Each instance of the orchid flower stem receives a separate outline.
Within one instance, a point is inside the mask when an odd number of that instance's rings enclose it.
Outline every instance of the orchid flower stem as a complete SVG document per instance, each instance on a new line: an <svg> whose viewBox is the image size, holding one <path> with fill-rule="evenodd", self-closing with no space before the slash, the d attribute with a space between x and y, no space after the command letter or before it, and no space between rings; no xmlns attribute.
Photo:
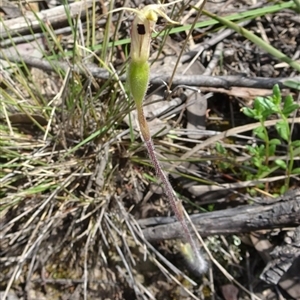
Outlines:
<svg viewBox="0 0 300 300"><path fill-rule="evenodd" d="M184 232L183 237L190 246L193 254L192 258L193 264L197 266L197 272L201 274L206 268L206 264L203 259L199 252L198 246L193 237L184 216L181 204L177 199L175 195L172 187L166 175L163 171L155 153L155 148L151 137L149 141L144 140L149 155L152 162L155 168L157 175L163 184L164 186L165 192L169 201L171 207L178 221L181 225Z"/></svg>
<svg viewBox="0 0 300 300"><path fill-rule="evenodd" d="M198 244L192 235L185 217L183 208L181 202L177 200L175 193L155 154L155 149L147 121L144 115L143 106L143 101L148 88L150 73L150 67L148 61L149 57L151 36L158 14L165 18L170 22L174 22L168 18L162 10L162 5L158 4L156 5L149 5L140 10L135 10L136 16L132 24L131 37L131 47L130 56L131 58L128 69L128 86L136 105L137 117L141 133L149 155L157 174L164 186L165 192L175 215L182 227L183 232L183 236L187 243L183 248L183 253L187 253L187 261L194 271L200 274L206 271L206 263L198 249Z"/></svg>
<svg viewBox="0 0 300 300"><path fill-rule="evenodd" d="M185 218L183 212L182 204L177 199L175 195L172 187L165 173L164 173L155 153L155 147L151 137L149 127L147 122L144 116L143 109L142 105L137 105L137 110L138 120L141 132L149 155L157 175L163 184L165 189L165 192L169 201L171 207L177 219L180 223L184 232L184 238L190 246L192 253L189 258L191 267L193 271L199 274L203 273L206 269L206 262L202 257L199 251L198 246L196 242L192 236Z"/></svg>

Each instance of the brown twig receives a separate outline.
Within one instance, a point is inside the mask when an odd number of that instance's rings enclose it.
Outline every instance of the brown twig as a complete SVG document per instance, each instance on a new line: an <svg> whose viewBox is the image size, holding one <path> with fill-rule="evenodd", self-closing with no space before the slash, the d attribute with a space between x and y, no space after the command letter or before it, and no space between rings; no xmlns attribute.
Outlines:
<svg viewBox="0 0 300 300"><path fill-rule="evenodd" d="M261 89L272 89L275 84L278 84L280 88L284 88L283 84L286 80L290 80L292 78L276 78L254 77L248 77L241 75L215 76L193 75L176 75L173 79L173 86L181 85L198 86L230 89L232 87L245 87ZM9 54L3 48L0 52L0 59L7 60L16 63L24 63L29 66L52 72L55 68L59 68L63 70L70 68L70 63L65 62L51 61L51 64L48 60L27 56L22 58ZM103 79L107 79L113 76L108 71L93 64L84 64L84 68L81 68L77 66L72 66L73 70L81 74L84 74L84 69L87 70L96 78ZM160 85L164 82L168 82L172 75L156 74L155 73L150 75L150 83L154 85ZM126 81L126 75L120 75L119 79L124 82ZM295 77L292 79L300 81L300 77Z"/></svg>
<svg viewBox="0 0 300 300"><path fill-rule="evenodd" d="M246 205L235 208L222 210L208 213L197 214L190 216L198 232L204 237L211 235L230 234L255 231L256 230L287 227L296 226L300 225L300 195L299 188L293 192L288 192L288 199L282 198L283 200L278 202L277 199L271 199L271 203L267 205ZM142 226L148 223L151 219L153 225L155 221L160 226L154 226L143 229L143 234L146 239L151 242L178 238L181 233L181 229L180 224L171 217L161 217L157 218L152 218L138 221L138 225Z"/></svg>

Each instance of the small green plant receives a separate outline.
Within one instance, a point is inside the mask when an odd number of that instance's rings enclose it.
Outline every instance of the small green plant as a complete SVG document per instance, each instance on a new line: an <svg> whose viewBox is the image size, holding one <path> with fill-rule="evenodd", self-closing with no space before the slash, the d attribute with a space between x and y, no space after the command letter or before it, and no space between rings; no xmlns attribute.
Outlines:
<svg viewBox="0 0 300 300"><path fill-rule="evenodd" d="M263 144L252 146L248 146L247 148L252 157L251 161L258 171L254 178L262 178L279 168L286 170L286 176L285 183L281 190L282 193L288 189L290 180L290 174L300 174L300 168L294 168L294 161L295 149L300 146L300 141L291 141L291 130L288 118L290 114L296 111L299 107L291 95L289 95L283 99L281 93L279 86L275 85L273 89L273 94L269 97L258 97L255 99L253 108L243 107L243 113L247 116L253 118L259 121L261 125L253 130L254 135L262 140ZM279 117L275 127L280 139L276 138L270 139L268 131L265 125L265 121L273 115L277 115ZM274 164L269 158L275 155L278 145L281 145L282 143L286 143L288 156L287 160L279 159L275 159Z"/></svg>
<svg viewBox="0 0 300 300"><path fill-rule="evenodd" d="M184 249L183 254L187 257L188 261L194 268L200 274L206 271L206 263L199 251L198 244L193 237L189 229L188 224L184 216L184 212L180 201L177 200L175 193L156 156L154 144L152 140L148 124L143 111L143 101L148 88L150 73L149 59L151 36L156 22L159 15L171 23L176 23L169 18L162 10L165 5L159 4L155 5L149 5L140 10L128 9L136 14L132 24L131 35L131 41L130 60L127 74L129 90L135 103L137 112L137 116L141 134L147 149L149 155L157 174L164 186L165 192L169 200L171 207L182 227L184 239L188 242Z"/></svg>

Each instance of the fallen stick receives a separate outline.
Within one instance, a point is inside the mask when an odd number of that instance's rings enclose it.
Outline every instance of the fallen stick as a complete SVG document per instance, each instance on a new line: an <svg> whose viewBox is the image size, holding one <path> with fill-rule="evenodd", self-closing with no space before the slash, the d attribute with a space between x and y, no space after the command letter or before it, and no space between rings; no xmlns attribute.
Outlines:
<svg viewBox="0 0 300 300"><path fill-rule="evenodd" d="M173 79L173 86L184 85L204 87L212 87L229 89L232 87L246 87L260 89L272 89L275 84L278 84L280 88L284 88L284 82L292 79L300 82L300 77L289 78L276 78L254 77L249 77L240 75L218 76L190 75L176 75ZM107 70L100 68L95 64L85 63L81 68L79 63L76 65L72 66L71 63L55 61L50 62L46 60L29 56L23 57L18 57L9 53L9 52L4 49L0 49L0 59L8 60L14 63L24 63L29 66L48 71L54 71L55 68L60 68L65 71L72 67L72 69L80 74L85 74L87 69L95 78L106 79L114 77L114 74L108 72ZM160 85L164 82L168 82L172 75L164 74L154 74L156 73L150 75L150 83L155 85ZM124 82L126 81L126 75L121 75L117 77Z"/></svg>
<svg viewBox="0 0 300 300"><path fill-rule="evenodd" d="M213 235L224 235L248 232L265 229L269 229L287 227L295 227L300 225L300 188L277 198L271 199L264 199L269 204L261 205L246 205L234 208L207 213L196 214L191 216L191 220L202 237ZM139 219L138 223L142 228L146 226L152 226L143 229L143 236L150 242L181 238L181 229L179 224L171 217L160 217L158 218ZM159 226L153 226L155 224Z"/></svg>
<svg viewBox="0 0 300 300"><path fill-rule="evenodd" d="M80 18L84 17L87 13L87 9L91 8L93 4L94 0L87 0L74 3L67 6L58 6L51 9L40 11L42 12L35 13L28 11L25 12L24 16L4 21L0 21L0 27L1 39L4 39L10 36L18 35L22 35L28 33L32 31L41 31L41 21L45 22L53 27L55 27L65 22L67 22L68 18L68 13L72 18L79 16ZM66 10L69 10L67 15Z"/></svg>

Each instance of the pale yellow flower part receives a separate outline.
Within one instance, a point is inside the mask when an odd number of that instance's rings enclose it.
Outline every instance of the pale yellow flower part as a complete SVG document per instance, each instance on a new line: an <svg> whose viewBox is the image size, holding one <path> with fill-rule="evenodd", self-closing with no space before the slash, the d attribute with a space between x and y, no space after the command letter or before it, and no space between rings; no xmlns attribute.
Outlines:
<svg viewBox="0 0 300 300"><path fill-rule="evenodd" d="M174 21L170 18L166 14L163 9L168 6L183 1L181 0L177 0L170 3L162 4L154 4L148 5L141 9L126 8L119 8L109 12L111 13L123 10L127 10L135 13L136 15L133 21L131 31L131 47L130 56L132 61L144 63L149 59L151 36L152 32L155 32L155 24L159 15L165 19L169 22L173 24L180 24Z"/></svg>
<svg viewBox="0 0 300 300"><path fill-rule="evenodd" d="M139 62L145 62L149 59L151 35L153 31L155 31L154 27L159 15L164 18L169 22L173 24L178 24L171 19L163 12L163 7L176 3L182 0L178 0L173 2L165 4L154 4L146 6L140 10L135 10L136 16L132 24L131 33L131 47L130 56L132 61Z"/></svg>

